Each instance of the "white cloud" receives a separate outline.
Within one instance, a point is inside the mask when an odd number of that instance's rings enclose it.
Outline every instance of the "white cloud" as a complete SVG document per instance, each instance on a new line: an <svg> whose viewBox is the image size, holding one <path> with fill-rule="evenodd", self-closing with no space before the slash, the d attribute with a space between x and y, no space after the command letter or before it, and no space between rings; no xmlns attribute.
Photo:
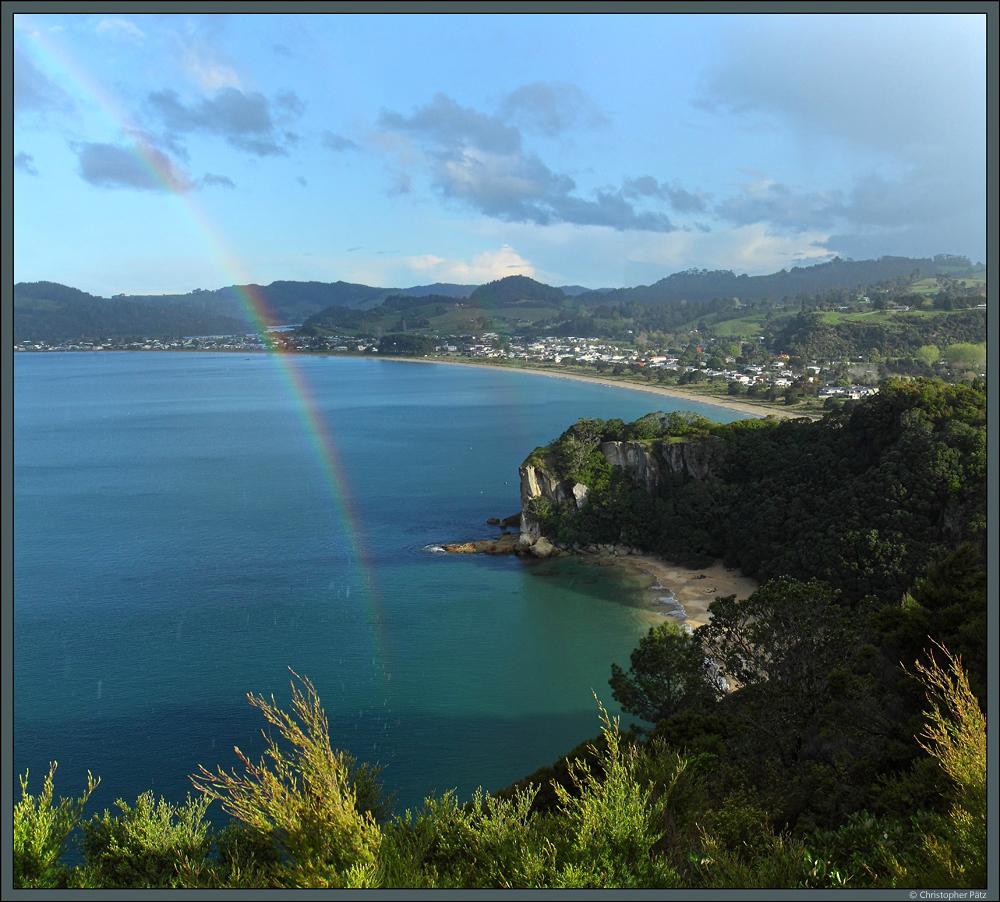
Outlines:
<svg viewBox="0 0 1000 902"><path fill-rule="evenodd" d="M95 27L95 32L117 38L123 38L132 42L141 43L145 38L145 33L133 23L127 20L119 18L104 18Z"/></svg>
<svg viewBox="0 0 1000 902"><path fill-rule="evenodd" d="M242 89L242 82L239 76L233 68L219 61L206 56L201 48L190 47L185 50L183 58L184 69L188 76L205 92L213 92L223 88Z"/></svg>
<svg viewBox="0 0 1000 902"><path fill-rule="evenodd" d="M39 174L37 169L34 165L34 156L25 152L20 152L15 155L14 162L14 166L16 170L22 171L30 175L36 176Z"/></svg>
<svg viewBox="0 0 1000 902"><path fill-rule="evenodd" d="M738 225L745 225L757 222L769 223L774 227L793 231L832 227L836 218L844 213L843 193L837 190L822 192L803 192L780 182L764 177L742 186L742 193L722 200L714 209L718 217Z"/></svg>
<svg viewBox="0 0 1000 902"><path fill-rule="evenodd" d="M356 142L341 135L331 132L327 130L322 133L321 144L331 150L337 152L341 152L347 150L359 150L359 146Z"/></svg>
<svg viewBox="0 0 1000 902"><path fill-rule="evenodd" d="M125 145L87 142L83 142L70 146L78 156L80 176L88 183L98 188L144 190L159 193L176 193L188 190L192 185L190 178L165 154L143 141L139 140Z"/></svg>
<svg viewBox="0 0 1000 902"><path fill-rule="evenodd" d="M258 92L245 92L232 88L227 88L193 103L185 103L173 90L155 91L148 94L148 104L164 122L173 141L181 133L200 131L223 136L231 145L260 156L284 154L288 151L277 134L276 119L287 121L296 117L301 113L302 104L293 92L283 92L274 103ZM298 137L287 130L283 136L286 143L294 143Z"/></svg>
<svg viewBox="0 0 1000 902"><path fill-rule="evenodd" d="M805 191L777 183L721 201L715 212L738 225L760 220L788 228L840 230L866 252L918 254L929 252L921 239L928 222L935 222L942 240L961 232L967 253L976 256L985 245L986 100L985 17L970 15L819 15L803 17L757 16L751 41L743 28L732 30L723 63L707 68L696 105L733 116L738 123L782 125L806 157L827 142L851 162L852 175L838 184Z"/></svg>
<svg viewBox="0 0 1000 902"><path fill-rule="evenodd" d="M723 62L707 70L702 85L702 100L743 114L779 115L794 130L806 136L815 133L839 137L853 145L904 159L955 148L983 134L985 101L985 17L964 15L863 15L761 16L754 21L753 39L748 41L745 27L730 29Z"/></svg>
<svg viewBox="0 0 1000 902"><path fill-rule="evenodd" d="M207 173L197 182L203 186L218 186L232 189L236 187L232 179L227 176L219 175L211 173Z"/></svg>
<svg viewBox="0 0 1000 902"><path fill-rule="evenodd" d="M211 93L224 88L244 89L244 82L239 73L237 66L219 46L219 36L226 26L227 16L215 15L187 17L176 35L178 53L182 71L206 93Z"/></svg>
<svg viewBox="0 0 1000 902"><path fill-rule="evenodd" d="M763 223L709 231L688 229L667 233L630 233L626 235L607 227L585 227L565 223L544 227L519 224L505 225L485 219L466 227L483 241L506 240L516 247L530 249L534 278L551 285L578 284L593 288L617 288L651 284L675 272L693 268L732 270L737 274L762 275L786 268L824 262L844 250L830 239L830 232L814 230L797 233L777 233Z"/></svg>
<svg viewBox="0 0 1000 902"><path fill-rule="evenodd" d="M553 83L535 82L518 87L507 96L500 106L500 116L516 122L526 130L550 136L554 136L573 129L588 129L606 127L611 122L577 85L566 83Z"/></svg>
<svg viewBox="0 0 1000 902"><path fill-rule="evenodd" d="M50 113L65 113L73 110L74 105L70 97L35 64L28 52L19 46L14 47L12 74L13 80L13 103L15 114L32 114L44 116Z"/></svg>
<svg viewBox="0 0 1000 902"><path fill-rule="evenodd" d="M428 282L449 282L461 284L482 284L512 275L535 276L535 267L507 245L477 254L468 261L445 258L433 255L405 257L401 261L413 274L417 284Z"/></svg>
<svg viewBox="0 0 1000 902"><path fill-rule="evenodd" d="M829 232L776 233L763 223L753 223L735 228L711 232L691 231L678 232L663 236L653 236L627 255L631 261L657 265L663 268L661 278L673 272L694 267L712 269L731 270L737 274L760 275L795 266L810 265L831 259L836 252L823 246L829 238Z"/></svg>

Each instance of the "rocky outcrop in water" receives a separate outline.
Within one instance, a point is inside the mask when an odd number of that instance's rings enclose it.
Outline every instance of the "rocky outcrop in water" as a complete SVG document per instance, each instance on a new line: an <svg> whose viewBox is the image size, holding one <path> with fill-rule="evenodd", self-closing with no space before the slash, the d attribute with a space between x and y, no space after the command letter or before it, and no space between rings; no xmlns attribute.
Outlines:
<svg viewBox="0 0 1000 902"><path fill-rule="evenodd" d="M514 553L518 550L517 546L519 538L518 534L507 533L493 539L454 543L450 543L434 547L449 553L484 554L500 555Z"/></svg>

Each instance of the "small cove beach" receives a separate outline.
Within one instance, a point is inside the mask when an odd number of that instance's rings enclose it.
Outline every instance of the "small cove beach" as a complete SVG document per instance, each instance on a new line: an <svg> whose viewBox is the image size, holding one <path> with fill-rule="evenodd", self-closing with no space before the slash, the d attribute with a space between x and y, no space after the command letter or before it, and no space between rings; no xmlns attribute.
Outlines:
<svg viewBox="0 0 1000 902"><path fill-rule="evenodd" d="M744 600L758 587L756 581L719 562L700 570L679 566L653 555L633 555L623 559L625 564L649 575L653 580L650 591L654 593L653 610L650 617L651 622L681 622L693 630L709 622L710 618L709 607L716 598L736 595L739 600ZM673 614L674 605L662 604L661 598L671 595L683 608L685 617L682 621L679 616Z"/></svg>
<svg viewBox="0 0 1000 902"><path fill-rule="evenodd" d="M682 623L692 630L710 621L709 607L716 598L736 595L739 600L747 598L758 586L757 581L718 561L703 569L684 567L652 554L644 553L603 559L603 563L609 563L646 574L651 578L649 589L651 598L648 619L650 625L666 622ZM510 368L469 360L413 358L408 362L435 363L495 370L501 369L598 384L680 400L712 405L736 413L754 417L773 415L779 418L792 418L797 415L791 411L773 410L737 401L723 401L705 397L673 387L634 385L600 377L527 367ZM594 563L592 556L580 556L581 563ZM571 424L567 423L558 428L566 428Z"/></svg>

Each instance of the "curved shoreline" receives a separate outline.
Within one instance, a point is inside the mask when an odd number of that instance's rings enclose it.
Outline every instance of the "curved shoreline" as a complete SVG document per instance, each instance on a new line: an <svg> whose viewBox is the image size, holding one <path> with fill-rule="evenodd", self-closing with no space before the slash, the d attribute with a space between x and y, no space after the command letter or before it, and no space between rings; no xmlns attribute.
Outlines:
<svg viewBox="0 0 1000 902"><path fill-rule="evenodd" d="M674 386L644 385L585 374L564 372L532 367L508 366L485 362L444 358L366 355L347 353L334 355L327 352L310 352L280 351L281 354L307 353L328 356L374 359L382 361L451 365L526 373L591 383L641 392L718 407L751 417L762 418L772 416L778 419L821 419L822 415L812 412L794 411L699 395ZM265 354L270 352L259 349L183 349L165 348L158 353L192 353ZM75 353L146 353L135 349L116 349L100 350L82 350Z"/></svg>
<svg viewBox="0 0 1000 902"><path fill-rule="evenodd" d="M442 364L527 373L603 385L724 408L732 412L759 418L773 416L779 419L817 418L817 415L762 407L742 402L705 397L673 387L639 385L601 377L529 367L510 367L488 363L442 358L391 357L385 356L376 359L391 362L412 362L426 364Z"/></svg>
<svg viewBox="0 0 1000 902"><path fill-rule="evenodd" d="M742 602L759 587L758 581L743 575L738 569L726 567L721 561L716 561L707 567L699 570L674 564L656 555L644 553L621 559L626 565L655 579L654 586L658 586L671 593L685 611L686 619L682 621L689 629L694 630L710 621L709 608L716 598L734 595ZM665 616L655 609L654 601L649 618L651 624L676 621L673 617ZM652 586L646 591L657 591Z"/></svg>

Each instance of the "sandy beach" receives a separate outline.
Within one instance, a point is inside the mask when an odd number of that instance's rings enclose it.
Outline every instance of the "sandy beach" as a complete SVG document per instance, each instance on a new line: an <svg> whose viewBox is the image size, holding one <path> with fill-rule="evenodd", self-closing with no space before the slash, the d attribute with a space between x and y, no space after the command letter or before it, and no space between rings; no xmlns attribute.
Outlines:
<svg viewBox="0 0 1000 902"><path fill-rule="evenodd" d="M808 417L814 419L816 415L790 410L760 406L735 400L708 397L673 386L643 385L594 376L528 367L507 367L480 361L437 358L382 357L378 359L389 361L466 366L488 369L501 369L611 386L627 390L641 392L725 408L731 411L753 417L763 417L772 415L779 419Z"/></svg>
<svg viewBox="0 0 1000 902"><path fill-rule="evenodd" d="M710 621L708 609L716 597L734 595L740 600L746 599L758 586L756 581L742 575L738 570L725 567L720 561L705 569L697 570L679 566L652 555L631 555L615 560L645 573L650 577L650 586L660 586L664 591L655 590L650 594L653 599L671 595L683 606L686 619L682 621L677 617L668 615L672 605L653 603L649 618L651 624L663 622L686 623L692 630Z"/></svg>

